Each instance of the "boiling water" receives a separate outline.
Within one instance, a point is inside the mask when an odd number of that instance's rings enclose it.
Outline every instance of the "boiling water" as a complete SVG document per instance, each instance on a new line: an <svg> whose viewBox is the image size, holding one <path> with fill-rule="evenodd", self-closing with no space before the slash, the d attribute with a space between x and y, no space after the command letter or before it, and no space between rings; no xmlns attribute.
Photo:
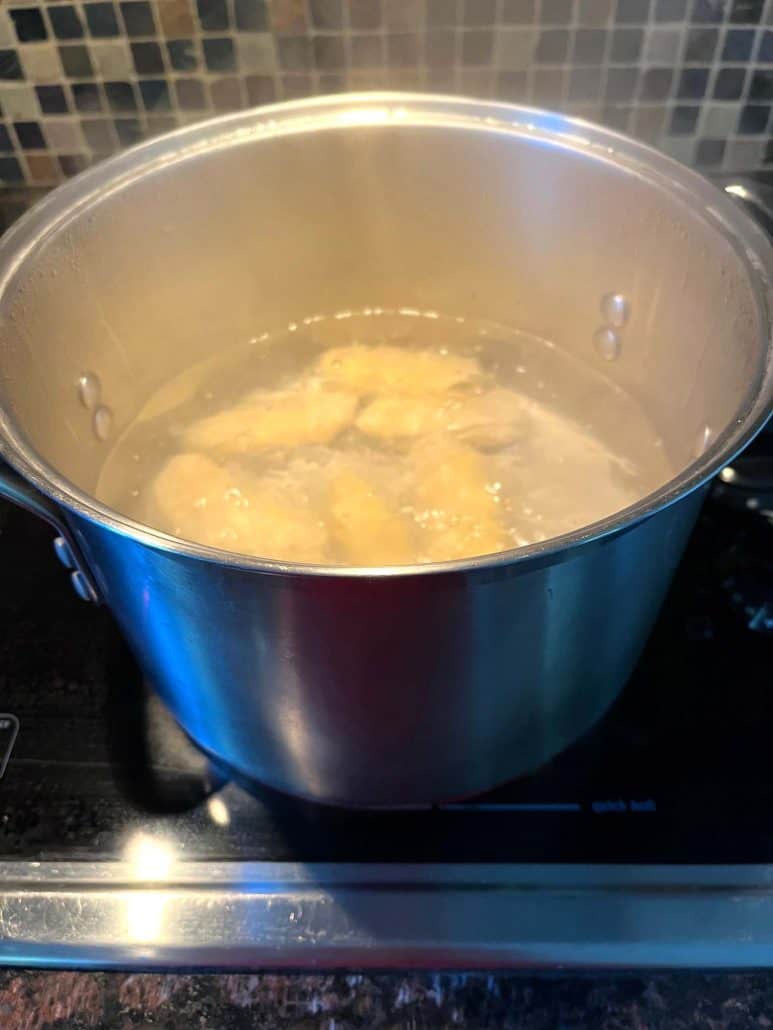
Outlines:
<svg viewBox="0 0 773 1030"><path fill-rule="evenodd" d="M97 485L97 496L115 510L176 536L236 552L289 561L358 565L402 564L462 558L542 541L602 519L635 502L674 474L657 433L637 404L594 367L592 346L587 362L575 359L546 341L494 325L412 311L369 311L306 320L282 333L254 339L183 373L154 394L108 454Z"/></svg>

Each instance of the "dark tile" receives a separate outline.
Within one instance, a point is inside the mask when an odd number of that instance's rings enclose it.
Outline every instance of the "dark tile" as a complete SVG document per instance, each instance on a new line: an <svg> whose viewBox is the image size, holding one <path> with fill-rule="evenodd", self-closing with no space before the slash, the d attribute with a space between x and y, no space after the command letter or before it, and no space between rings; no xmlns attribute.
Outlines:
<svg viewBox="0 0 773 1030"><path fill-rule="evenodd" d="M572 54L573 62L579 64L598 64L602 62L606 46L607 32L603 29L578 29L575 33Z"/></svg>
<svg viewBox="0 0 773 1030"><path fill-rule="evenodd" d="M449 67L455 63L456 45L456 34L451 30L434 30L427 33L425 37L425 61L429 67Z"/></svg>
<svg viewBox="0 0 773 1030"><path fill-rule="evenodd" d="M721 165L725 153L726 145L726 140L706 138L699 140L696 150L696 162L698 166L709 167L715 167Z"/></svg>
<svg viewBox="0 0 773 1030"><path fill-rule="evenodd" d="M47 39L47 30L40 9L28 7L22 8L11 8L9 12L14 24L16 35L20 42L32 42Z"/></svg>
<svg viewBox="0 0 773 1030"><path fill-rule="evenodd" d="M195 43L193 39L188 38L186 39L178 39L168 40L166 45L170 63L173 69L177 71L190 71L198 67L198 54Z"/></svg>
<svg viewBox="0 0 773 1030"><path fill-rule="evenodd" d="M149 112L167 111L171 109L168 82L163 79L153 79L138 82L143 108Z"/></svg>
<svg viewBox="0 0 773 1030"><path fill-rule="evenodd" d="M308 70L313 66L310 40L303 36L280 36L276 38L277 54L280 68L287 70Z"/></svg>
<svg viewBox="0 0 773 1030"><path fill-rule="evenodd" d="M27 150L35 150L46 149L46 145L44 137L39 124L33 121L15 121L14 127L17 138L22 149Z"/></svg>
<svg viewBox="0 0 773 1030"><path fill-rule="evenodd" d="M764 6L764 0L732 0L729 16L729 22L736 24L758 24L761 18Z"/></svg>
<svg viewBox="0 0 773 1030"><path fill-rule="evenodd" d="M234 11L236 28L242 31L254 31L260 32L268 30L268 13L265 0L234 0Z"/></svg>
<svg viewBox="0 0 773 1030"><path fill-rule="evenodd" d="M721 58L723 62L743 62L750 59L755 36L754 30L748 29L729 29L726 33Z"/></svg>
<svg viewBox="0 0 773 1030"><path fill-rule="evenodd" d="M615 15L615 21L619 23L638 24L643 24L647 22L649 16L650 0L617 0Z"/></svg>
<svg viewBox="0 0 773 1030"><path fill-rule="evenodd" d="M718 40L718 30L714 28L692 28L687 30L684 57L685 62L709 63L713 60Z"/></svg>
<svg viewBox="0 0 773 1030"><path fill-rule="evenodd" d="M383 14L381 0L349 0L349 16L351 28L357 30L375 29L381 27Z"/></svg>
<svg viewBox="0 0 773 1030"><path fill-rule="evenodd" d="M586 101L599 99L601 91L601 68L579 67L570 69L568 85L568 98L573 101Z"/></svg>
<svg viewBox="0 0 773 1030"><path fill-rule="evenodd" d="M766 30L761 36L758 50L757 59L764 62L773 62L773 31Z"/></svg>
<svg viewBox="0 0 773 1030"><path fill-rule="evenodd" d="M236 62L233 39L226 37L204 38L203 43L204 59L208 70L217 72L234 71L236 67Z"/></svg>
<svg viewBox="0 0 773 1030"><path fill-rule="evenodd" d="M282 75L282 90L283 94L286 99L299 99L313 94L314 90L312 80L310 76L305 74Z"/></svg>
<svg viewBox="0 0 773 1030"><path fill-rule="evenodd" d="M116 145L112 120L104 119L82 119L80 124L85 138L92 151L107 152L114 150Z"/></svg>
<svg viewBox="0 0 773 1030"><path fill-rule="evenodd" d="M420 59L421 51L421 37L415 33L393 33L386 36L387 63L393 67L402 68L418 65Z"/></svg>
<svg viewBox="0 0 773 1030"><path fill-rule="evenodd" d="M118 36L120 31L114 4L105 2L85 3L84 8L88 30L91 36L95 38L110 38Z"/></svg>
<svg viewBox="0 0 773 1030"><path fill-rule="evenodd" d="M210 95L213 107L217 112L226 112L239 110L243 107L240 82L234 75L216 80L210 84Z"/></svg>
<svg viewBox="0 0 773 1030"><path fill-rule="evenodd" d="M73 83L70 88L74 99L76 109L80 112L97 112L102 110L102 98L99 87L96 83Z"/></svg>
<svg viewBox="0 0 773 1030"><path fill-rule="evenodd" d="M551 106L561 103L563 99L565 78L564 72L559 69L536 69L533 75L532 84L532 92L534 101L540 105Z"/></svg>
<svg viewBox="0 0 773 1030"><path fill-rule="evenodd" d="M380 35L352 35L351 42L350 58L352 67L358 68L369 67L376 67L382 65L384 61L383 52L383 41Z"/></svg>
<svg viewBox="0 0 773 1030"><path fill-rule="evenodd" d="M639 98L648 101L662 100L669 96L673 80L673 70L669 68L648 68L643 71L640 85Z"/></svg>
<svg viewBox="0 0 773 1030"><path fill-rule="evenodd" d="M318 86L320 93L327 94L345 92L347 88L346 74L326 72L318 75Z"/></svg>
<svg viewBox="0 0 773 1030"><path fill-rule="evenodd" d="M749 92L750 99L757 100L773 100L773 70L758 69L753 72Z"/></svg>
<svg viewBox="0 0 773 1030"><path fill-rule="evenodd" d="M229 28L229 21L227 0L197 0L197 9L201 28L206 31L221 31Z"/></svg>
<svg viewBox="0 0 773 1030"><path fill-rule="evenodd" d="M680 74L677 89L677 98L682 99L699 100L705 96L708 82L709 69L705 68L683 68Z"/></svg>
<svg viewBox="0 0 773 1030"><path fill-rule="evenodd" d="M692 135L695 131L700 110L698 106L675 106L672 111L669 132L671 136L688 135Z"/></svg>
<svg viewBox="0 0 773 1030"><path fill-rule="evenodd" d="M52 115L68 113L68 105L66 96L63 88L58 85L44 85L35 87L39 105L42 113Z"/></svg>
<svg viewBox="0 0 773 1030"><path fill-rule="evenodd" d="M635 95L639 79L639 70L635 68L622 68L610 67L607 72L607 77L605 89L605 96L608 100L623 101L632 99Z"/></svg>
<svg viewBox="0 0 773 1030"><path fill-rule="evenodd" d="M58 4L48 6L48 14L54 35L58 39L66 40L83 38L84 34L84 28L79 15L75 7L69 4Z"/></svg>
<svg viewBox="0 0 773 1030"><path fill-rule="evenodd" d="M496 4L495 0L463 0L463 24L470 27L481 26L493 26L496 22ZM543 11L544 9L544 4L547 0L543 0Z"/></svg>
<svg viewBox="0 0 773 1030"><path fill-rule="evenodd" d="M12 49L0 49L0 80L13 81L24 79L24 74L19 59L17 51Z"/></svg>
<svg viewBox="0 0 773 1030"><path fill-rule="evenodd" d="M21 167L17 159L13 157L0 157L0 185L6 183L17 183L23 181L23 176Z"/></svg>
<svg viewBox="0 0 773 1030"><path fill-rule="evenodd" d="M496 95L503 100L520 101L527 99L528 85L527 74L523 71L502 71L497 73L496 82Z"/></svg>
<svg viewBox="0 0 773 1030"><path fill-rule="evenodd" d="M130 146L139 142L142 138L142 130L140 121L135 118L117 118L114 122L114 126L121 146Z"/></svg>
<svg viewBox="0 0 773 1030"><path fill-rule="evenodd" d="M746 70L741 68L724 68L719 71L714 82L713 95L716 100L732 100L740 98L743 91L746 74Z"/></svg>
<svg viewBox="0 0 773 1030"><path fill-rule="evenodd" d="M147 134L149 137L167 133L177 128L177 122L174 116L152 115L147 118Z"/></svg>
<svg viewBox="0 0 773 1030"><path fill-rule="evenodd" d="M14 146L6 126L0 124L0 152L13 152Z"/></svg>
<svg viewBox="0 0 773 1030"><path fill-rule="evenodd" d="M91 78L94 74L88 49L82 45L63 45L58 47L61 62L64 73L67 77L76 79Z"/></svg>
<svg viewBox="0 0 773 1030"><path fill-rule="evenodd" d="M565 62L567 58L569 45L569 34L567 30L543 30L540 34L536 50L536 62L544 64L560 64Z"/></svg>
<svg viewBox="0 0 773 1030"><path fill-rule="evenodd" d="M629 125L631 113L631 108L626 106L616 105L611 105L603 107L601 118L602 122L610 128L619 132L627 132Z"/></svg>
<svg viewBox="0 0 773 1030"><path fill-rule="evenodd" d="M104 84L105 92L108 104L111 110L118 113L133 111L137 109L137 103L131 83L122 81L111 81Z"/></svg>
<svg viewBox="0 0 773 1030"><path fill-rule="evenodd" d="M476 30L465 30L461 36L461 59L463 65L490 65L493 57L493 32L489 30L478 29Z"/></svg>
<svg viewBox="0 0 773 1030"><path fill-rule="evenodd" d="M572 4L571 0L541 0L540 11L540 23L546 25L566 25L572 22Z"/></svg>
<svg viewBox="0 0 773 1030"><path fill-rule="evenodd" d="M501 17L503 22L507 24L530 24L534 22L536 13L536 9L535 0L503 0Z"/></svg>
<svg viewBox="0 0 773 1030"><path fill-rule="evenodd" d="M690 21L698 23L711 23L718 24L723 21L727 0L692 0L690 12Z"/></svg>
<svg viewBox="0 0 773 1030"><path fill-rule="evenodd" d="M655 21L662 23L678 23L684 21L687 11L687 0L656 0L654 15Z"/></svg>
<svg viewBox="0 0 773 1030"><path fill-rule="evenodd" d="M767 105L747 105L741 111L738 124L738 132L741 134L762 134L766 132L770 116L771 106Z"/></svg>
<svg viewBox="0 0 773 1030"><path fill-rule="evenodd" d="M150 3L143 0L125 0L119 4L126 32L130 37L149 36L155 35L156 28Z"/></svg>
<svg viewBox="0 0 773 1030"><path fill-rule="evenodd" d="M343 37L333 35L321 35L313 37L313 53L315 66L319 70L335 70L345 67L346 60Z"/></svg>
<svg viewBox="0 0 773 1030"><path fill-rule="evenodd" d="M179 107L184 110L200 110L206 108L206 100L203 85L200 80L192 78L178 79L175 84L175 90Z"/></svg>
<svg viewBox="0 0 773 1030"><path fill-rule="evenodd" d="M644 34L642 29L628 28L614 30L612 37L612 42L610 50L610 61L617 63L633 63L639 60L642 51Z"/></svg>
<svg viewBox="0 0 773 1030"><path fill-rule="evenodd" d="M138 75L146 75L163 74L165 69L161 49L158 43L154 42L131 43L131 49L134 66Z"/></svg>
<svg viewBox="0 0 773 1030"><path fill-rule="evenodd" d="M343 14L343 0L309 0L310 13L312 26L317 29L328 30L342 29L344 23Z"/></svg>
<svg viewBox="0 0 773 1030"><path fill-rule="evenodd" d="M773 138L767 142L763 158L763 164L768 165L773 164Z"/></svg>
<svg viewBox="0 0 773 1030"><path fill-rule="evenodd" d="M84 154L71 154L69 155L58 155L57 159L61 169L65 176L70 177L78 174L86 169L89 164L88 157Z"/></svg>
<svg viewBox="0 0 773 1030"><path fill-rule="evenodd" d="M255 106L274 102L276 98L276 92L274 80L271 76L265 76L255 75L246 77L245 82L248 100L249 104Z"/></svg>

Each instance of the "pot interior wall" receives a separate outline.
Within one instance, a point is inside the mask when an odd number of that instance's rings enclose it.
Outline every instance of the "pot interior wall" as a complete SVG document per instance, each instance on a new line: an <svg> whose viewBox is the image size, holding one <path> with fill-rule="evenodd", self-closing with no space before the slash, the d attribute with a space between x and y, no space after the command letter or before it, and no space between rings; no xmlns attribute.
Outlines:
<svg viewBox="0 0 773 1030"><path fill-rule="evenodd" d="M0 401L41 456L83 490L92 490L107 445L95 437L89 412L78 402L78 376L94 371L102 382L102 400L114 411L114 433L120 433L154 389L184 368L229 346L311 314L372 305L407 306L491 320L540 334L611 377L646 405L679 468L693 461L695 444L707 425L715 436L735 418L761 360L759 320L745 265L727 238L687 204L597 151L492 130L375 125L255 139L192 154L95 196L37 244L16 269L1 299ZM626 295L631 309L618 360L605 363L593 346L602 297L612 291ZM614 426L614 413L601 411L596 421ZM594 399L577 397L578 409Z"/></svg>

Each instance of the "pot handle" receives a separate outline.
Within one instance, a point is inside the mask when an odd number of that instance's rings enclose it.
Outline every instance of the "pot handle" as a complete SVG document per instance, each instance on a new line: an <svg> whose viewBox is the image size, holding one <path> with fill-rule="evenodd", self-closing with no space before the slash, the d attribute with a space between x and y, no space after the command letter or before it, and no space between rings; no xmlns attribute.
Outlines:
<svg viewBox="0 0 773 1030"><path fill-rule="evenodd" d="M70 572L70 579L75 592L84 600L99 604L99 598L93 578L89 572L73 535L62 515L60 508L51 500L37 490L25 479L0 458L0 498L4 498L48 522L57 534L54 543L54 551L61 562Z"/></svg>

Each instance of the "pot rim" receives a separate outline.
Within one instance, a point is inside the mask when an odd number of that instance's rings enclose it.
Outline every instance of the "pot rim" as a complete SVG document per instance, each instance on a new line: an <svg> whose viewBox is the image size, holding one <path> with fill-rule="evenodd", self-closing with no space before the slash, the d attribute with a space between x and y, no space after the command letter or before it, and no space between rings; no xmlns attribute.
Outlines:
<svg viewBox="0 0 773 1030"><path fill-rule="evenodd" d="M254 557L183 540L122 515L74 485L35 453L6 410L0 407L0 456L45 494L72 513L155 549L230 567L275 574L389 578L475 570L556 561L570 548L616 536L697 490L738 454L765 425L773 405L773 344L770 339L773 316L773 247L763 231L725 193L702 176L647 145L583 120L529 107L434 94L378 92L316 97L276 104L202 121L134 146L86 171L51 192L20 219L0 240L0 307L10 280L37 246L73 218L146 174L207 152L290 134L381 125L452 128L511 135L582 152L634 174L673 194L726 238L746 268L759 317L763 359L734 421L713 438L702 454L672 479L620 511L568 533L525 546L454 561L392 566L315 565Z"/></svg>

